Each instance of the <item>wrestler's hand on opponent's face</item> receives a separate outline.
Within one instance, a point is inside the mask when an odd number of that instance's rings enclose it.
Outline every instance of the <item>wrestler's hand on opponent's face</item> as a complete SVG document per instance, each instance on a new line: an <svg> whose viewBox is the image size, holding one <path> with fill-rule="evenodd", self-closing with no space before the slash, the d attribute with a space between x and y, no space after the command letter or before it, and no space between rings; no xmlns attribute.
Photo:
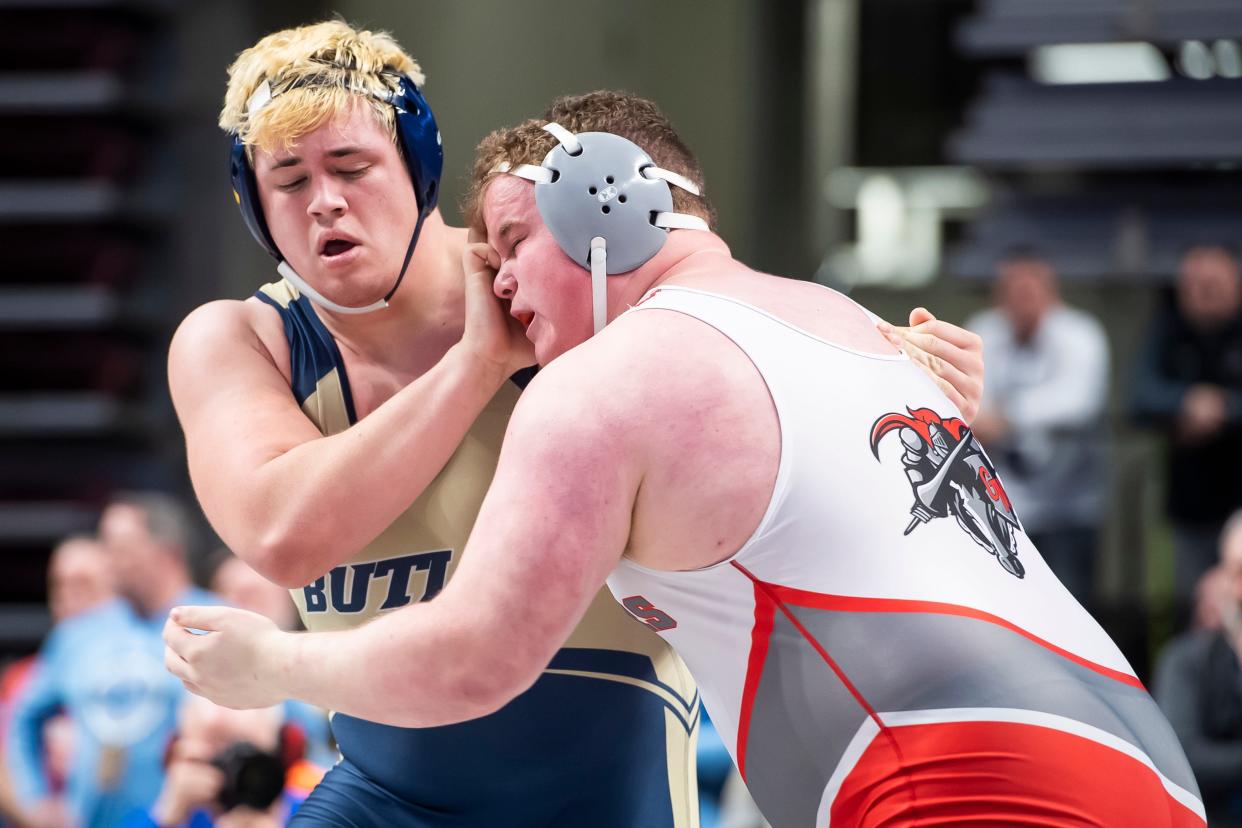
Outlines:
<svg viewBox="0 0 1242 828"><path fill-rule="evenodd" d="M279 686L281 655L292 641L293 635L283 632L269 619L253 612L218 606L186 606L173 609L163 631L166 668L192 692L225 707L240 709L268 707L283 701L285 697Z"/></svg>
<svg viewBox="0 0 1242 828"><path fill-rule="evenodd" d="M507 378L519 369L535 364L534 346L527 338L522 324L510 314L508 302L497 297L492 286L500 263L498 254L488 245L485 234L472 228L463 255L463 267L465 274L466 321L462 344L486 364L499 367Z"/></svg>
<svg viewBox="0 0 1242 828"><path fill-rule="evenodd" d="M904 350L931 378L957 407L967 423L972 422L979 410L983 390L984 370L981 338L977 334L936 318L930 311L920 307L910 311L909 327L894 326L886 322L879 323L878 328L893 345Z"/></svg>

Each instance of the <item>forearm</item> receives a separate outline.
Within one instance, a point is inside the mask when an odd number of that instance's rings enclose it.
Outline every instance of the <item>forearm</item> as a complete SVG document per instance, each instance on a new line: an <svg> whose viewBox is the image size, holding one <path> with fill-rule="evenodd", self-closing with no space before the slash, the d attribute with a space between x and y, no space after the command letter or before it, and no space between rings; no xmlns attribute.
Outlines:
<svg viewBox="0 0 1242 828"><path fill-rule="evenodd" d="M497 373L480 369L465 350L454 347L434 367L347 430L322 438L308 440L259 465L244 491L235 492L215 508L205 500L206 512L228 545L270 579L291 587L302 586L353 555L376 537L416 499L442 469L485 407L506 379ZM201 457L199 463L212 463L212 457Z"/></svg>
<svg viewBox="0 0 1242 828"><path fill-rule="evenodd" d="M1109 378L1109 347L1101 331L1067 331L1053 344L1048 375L1040 382L1026 386L1014 393L1006 408L1006 417L1015 428L1053 431L1079 429L1093 425L1101 418L1107 401Z"/></svg>
<svg viewBox="0 0 1242 828"><path fill-rule="evenodd" d="M405 727L428 727L449 724L491 714L533 683L543 664L523 655L523 648L502 635L484 635L485 625L459 622L456 611L444 612L437 602L410 606L352 630L328 633L281 633L272 662L272 679L284 696L373 722Z"/></svg>
<svg viewBox="0 0 1242 828"><path fill-rule="evenodd" d="M1185 395L1190 388L1189 384L1171 381L1155 375L1141 373L1136 379L1131 397L1130 406L1133 419L1140 424L1151 425L1163 425L1173 422L1181 413Z"/></svg>
<svg viewBox="0 0 1242 828"><path fill-rule="evenodd" d="M1161 367L1162 355L1172 346L1166 341L1162 326L1157 326L1146 333L1144 345L1134 370L1130 400L1131 415L1136 422L1147 425L1166 425L1177 419L1181 412L1183 400L1191 384L1167 376Z"/></svg>
<svg viewBox="0 0 1242 828"><path fill-rule="evenodd" d="M1104 411L1106 391L1102 384L1097 386L1084 383L1069 383L1016 396L1006 412L1006 418L1014 428L1054 431L1080 429L1091 425L1100 419Z"/></svg>

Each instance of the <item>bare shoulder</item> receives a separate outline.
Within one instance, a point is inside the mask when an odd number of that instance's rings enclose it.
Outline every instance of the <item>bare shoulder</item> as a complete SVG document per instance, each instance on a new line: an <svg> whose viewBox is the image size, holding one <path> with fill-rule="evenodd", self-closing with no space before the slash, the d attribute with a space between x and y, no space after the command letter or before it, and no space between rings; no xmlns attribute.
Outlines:
<svg viewBox="0 0 1242 828"><path fill-rule="evenodd" d="M683 423L702 422L706 412L723 412L754 391L767 395L750 360L726 337L713 327L676 311L651 309L630 313L614 321L602 333L566 353L541 370L521 399L514 419L557 422L553 429L608 433L610 442L636 449L639 442L650 443L655 434L673 438Z"/></svg>
<svg viewBox="0 0 1242 828"><path fill-rule="evenodd" d="M757 272L739 266L720 272L708 271L691 273L677 279L679 284L722 295L758 308L791 326L833 343L864 352L890 355L897 351L878 331L872 319L864 308L840 292L815 283Z"/></svg>
<svg viewBox="0 0 1242 828"><path fill-rule="evenodd" d="M605 467L636 483L626 554L635 560L658 568L690 569L714 563L733 553L758 526L774 483L779 456L780 435L775 410L763 378L745 353L718 329L685 314L662 308L645 308L617 319L595 338L563 355L540 374L527 392L539 392L528 433L538 435L540 427L558 432L558 440L548 442L544 455L553 475L578 475L589 480Z"/></svg>
<svg viewBox="0 0 1242 828"><path fill-rule="evenodd" d="M215 300L196 308L182 321L174 335L169 349L169 366L170 384L183 379L192 379L204 371L232 365L239 361L244 363L261 360L288 376L288 349L279 317L272 309L253 299L245 300Z"/></svg>

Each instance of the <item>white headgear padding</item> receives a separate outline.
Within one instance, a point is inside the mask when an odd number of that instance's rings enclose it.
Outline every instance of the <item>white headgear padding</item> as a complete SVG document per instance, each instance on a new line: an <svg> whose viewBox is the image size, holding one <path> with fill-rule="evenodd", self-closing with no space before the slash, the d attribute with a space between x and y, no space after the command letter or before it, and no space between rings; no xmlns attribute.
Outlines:
<svg viewBox="0 0 1242 828"><path fill-rule="evenodd" d="M628 139L606 132L571 133L555 122L542 127L559 141L545 157L541 166L523 165L498 170L534 181L536 202L542 219L567 256L591 271L595 333L606 324L606 276L630 272L646 263L662 249L670 229L711 229L701 217L674 212L670 183L698 196L700 188L682 175L657 167L647 153Z"/></svg>

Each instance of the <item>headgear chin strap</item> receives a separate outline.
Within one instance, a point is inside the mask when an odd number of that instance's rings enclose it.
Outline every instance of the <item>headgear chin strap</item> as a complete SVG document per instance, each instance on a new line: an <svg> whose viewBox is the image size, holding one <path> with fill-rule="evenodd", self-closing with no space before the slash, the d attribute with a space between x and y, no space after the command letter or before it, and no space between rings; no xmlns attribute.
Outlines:
<svg viewBox="0 0 1242 828"><path fill-rule="evenodd" d="M385 308L404 278L425 219L436 208L443 161L441 137L432 112L417 85L409 76L385 72L396 76L397 91L369 95L394 106L399 147L411 178L419 211L401 269L392 287L384 297L368 305L360 307L345 306L329 300L309 285L288 263L277 247L267 225L259 199L257 183L244 144L238 135L233 136L230 169L235 197L251 235L278 261L277 272L316 304L340 314L361 314ZM272 100L274 95L270 82L264 79L247 101L247 117L251 118ZM289 88L316 82L314 77Z"/></svg>
<svg viewBox="0 0 1242 828"><path fill-rule="evenodd" d="M571 133L555 122L542 127L559 141L539 166L503 164L497 169L535 182L536 203L543 220L567 256L591 272L594 333L598 333L607 323L606 276L629 272L645 264L662 249L670 229L710 230L707 222L700 217L674 212L670 183L698 196L700 188L682 175L657 167L647 153L628 139L606 132Z"/></svg>

